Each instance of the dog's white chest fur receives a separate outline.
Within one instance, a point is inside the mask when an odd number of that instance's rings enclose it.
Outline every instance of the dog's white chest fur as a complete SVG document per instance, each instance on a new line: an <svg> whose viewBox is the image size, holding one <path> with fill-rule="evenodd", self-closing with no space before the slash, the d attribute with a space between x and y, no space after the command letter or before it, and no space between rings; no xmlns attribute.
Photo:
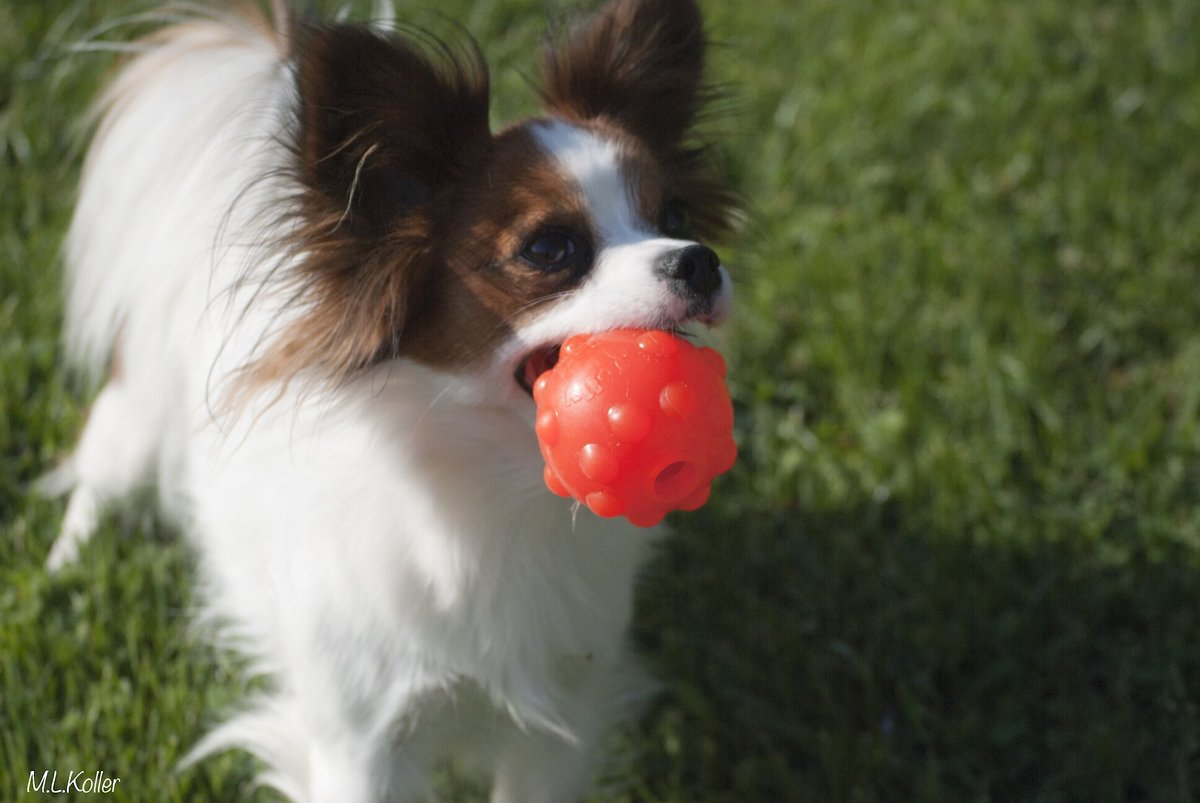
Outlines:
<svg viewBox="0 0 1200 803"><path fill-rule="evenodd" d="M485 755L526 728L583 748L594 738L597 700L636 696L641 682L625 660L622 637L629 618L633 579L652 532L583 515L539 487L541 469L529 426L504 408L464 408L427 371L412 366L412 381L393 384L344 408L274 408L255 423L255 438L235 446L230 432L199 437L188 471L196 493L193 511L212 611L234 625L230 632L242 648L269 646L260 659L299 687L293 716L314 717L342 743L362 738L340 730L339 718L352 711L358 733L389 733L413 750L452 751L461 759L466 745ZM248 742L262 712L227 725L204 748ZM330 701L328 711L312 710L312 701ZM287 690L270 705L276 717Z"/></svg>

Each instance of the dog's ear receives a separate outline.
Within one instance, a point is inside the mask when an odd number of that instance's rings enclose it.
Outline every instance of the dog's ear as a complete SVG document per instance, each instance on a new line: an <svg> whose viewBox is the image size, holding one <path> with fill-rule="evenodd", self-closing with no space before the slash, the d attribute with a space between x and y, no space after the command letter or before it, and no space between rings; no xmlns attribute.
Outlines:
<svg viewBox="0 0 1200 803"><path fill-rule="evenodd" d="M543 105L550 112L569 119L590 120L605 117L657 149L675 148L695 120L703 99L702 82L706 45L701 15L695 0L611 0L592 16L559 37L552 36L542 55Z"/></svg>
<svg viewBox="0 0 1200 803"><path fill-rule="evenodd" d="M362 235L383 234L402 217L421 210L443 188L465 173L473 152L490 139L488 124L488 76L478 49L459 51L440 43L430 56L401 39L389 39L369 29L355 26L314 26L300 33L296 64L300 106L297 146L302 183L320 200L337 212L339 223Z"/></svg>
<svg viewBox="0 0 1200 803"><path fill-rule="evenodd" d="M295 218L280 248L288 264L268 277L290 308L304 311L264 339L263 350L246 368L230 399L235 406L264 385L280 387L300 376L336 385L355 371L403 353L414 310L428 307L433 263L432 239L438 204L480 160L491 142L488 120L488 77L478 50L472 43L458 49L442 43L424 50L364 28L340 25L301 26L294 36L293 63L298 94L298 112L292 143L297 192L291 212Z"/></svg>

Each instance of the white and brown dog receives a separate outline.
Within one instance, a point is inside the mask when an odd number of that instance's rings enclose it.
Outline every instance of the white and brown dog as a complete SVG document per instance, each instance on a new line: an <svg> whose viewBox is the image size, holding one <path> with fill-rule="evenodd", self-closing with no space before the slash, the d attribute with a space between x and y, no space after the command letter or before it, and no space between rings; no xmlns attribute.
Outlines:
<svg viewBox="0 0 1200 803"><path fill-rule="evenodd" d="M72 493L51 568L76 559L105 504L149 483L200 554L204 611L273 684L197 747L196 756L230 746L247 748L267 762L266 781L296 801L393 801L426 797L430 767L447 756L492 778L494 802L563 803L586 793L597 741L642 683L624 645L635 575L647 551L648 532L579 512L544 489L529 388L570 334L622 327L675 328L692 321L718 323L730 306L730 281L716 254L700 242L725 226L731 199L691 134L701 103L705 37L695 0L615 0L551 41L542 56L543 115L495 133L489 130L488 78L477 49L389 35L381 30L249 10L177 19L139 42L100 102L100 115L68 241L68 347L83 369L106 379L76 450L54 478Z"/></svg>

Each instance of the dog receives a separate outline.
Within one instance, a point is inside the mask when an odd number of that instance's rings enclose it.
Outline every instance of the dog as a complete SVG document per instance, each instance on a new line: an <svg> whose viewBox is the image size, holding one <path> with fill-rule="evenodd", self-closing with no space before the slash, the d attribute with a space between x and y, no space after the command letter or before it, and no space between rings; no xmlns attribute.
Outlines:
<svg viewBox="0 0 1200 803"><path fill-rule="evenodd" d="M198 554L201 621L270 683L198 744L186 762L229 748L248 749L265 763L264 781L294 801L392 801L428 798L432 768L447 760L490 781L494 803L563 803L588 794L602 736L643 697L649 683L626 642L635 579L655 533L578 509L545 489L530 389L569 335L628 327L668 330L723 322L731 306L731 276L707 243L727 231L735 201L694 130L707 98L703 21L695 0L612 0L549 36L540 60L541 115L494 132L489 127L489 77L475 43L310 18L276 4L175 16L134 45L101 98L66 246L66 350L99 391L77 446L51 483L71 493L49 568L74 562L107 505L148 485Z"/></svg>

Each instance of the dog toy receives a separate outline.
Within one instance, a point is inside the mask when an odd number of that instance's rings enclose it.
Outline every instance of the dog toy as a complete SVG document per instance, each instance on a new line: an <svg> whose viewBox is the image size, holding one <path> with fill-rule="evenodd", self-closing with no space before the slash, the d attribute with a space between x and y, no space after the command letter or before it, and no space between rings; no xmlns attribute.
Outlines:
<svg viewBox="0 0 1200 803"><path fill-rule="evenodd" d="M624 330L571 337L563 343L557 364L534 382L533 396L537 406L536 433L546 465L544 475L547 487L556 495L577 499L600 517L624 516L637 526L654 526L671 510L696 510L709 499L711 480L733 467L738 451L732 436L733 408L725 383L726 365L720 354L711 348L701 348L662 330Z"/></svg>

